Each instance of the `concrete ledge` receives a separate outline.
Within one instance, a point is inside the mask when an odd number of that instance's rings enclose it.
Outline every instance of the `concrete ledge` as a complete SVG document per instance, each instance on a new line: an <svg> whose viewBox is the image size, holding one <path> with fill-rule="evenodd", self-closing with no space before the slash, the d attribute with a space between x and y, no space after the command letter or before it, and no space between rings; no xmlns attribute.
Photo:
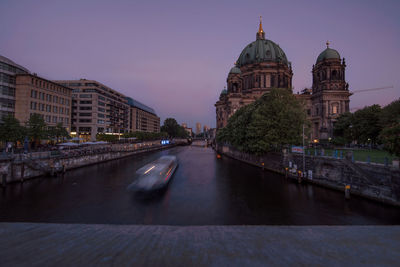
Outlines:
<svg viewBox="0 0 400 267"><path fill-rule="evenodd" d="M147 226L59 224L7 223L0 223L0 257L2 266L95 266L123 265L136 266L248 266L285 265L356 266L360 265L377 266L396 266L400 258L400 226L189 226L185 227L175 226Z"/></svg>

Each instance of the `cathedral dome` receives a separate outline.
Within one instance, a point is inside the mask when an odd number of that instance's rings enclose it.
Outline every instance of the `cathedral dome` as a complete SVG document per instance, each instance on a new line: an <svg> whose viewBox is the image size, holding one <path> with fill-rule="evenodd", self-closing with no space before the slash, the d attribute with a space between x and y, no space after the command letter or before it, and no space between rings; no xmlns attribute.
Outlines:
<svg viewBox="0 0 400 267"><path fill-rule="evenodd" d="M232 67L229 73L232 74L241 74L241 70L236 66L235 66L233 67Z"/></svg>
<svg viewBox="0 0 400 267"><path fill-rule="evenodd" d="M246 46L241 53L237 61L238 66L241 66L254 63L263 62L267 62L269 61L281 63L288 65L289 63L285 54L283 50L277 44L270 40L260 38Z"/></svg>
<svg viewBox="0 0 400 267"><path fill-rule="evenodd" d="M322 52L320 54L317 59L317 63L318 63L326 59L339 59L340 61L340 54L336 50L329 48L329 42L327 42L327 48Z"/></svg>

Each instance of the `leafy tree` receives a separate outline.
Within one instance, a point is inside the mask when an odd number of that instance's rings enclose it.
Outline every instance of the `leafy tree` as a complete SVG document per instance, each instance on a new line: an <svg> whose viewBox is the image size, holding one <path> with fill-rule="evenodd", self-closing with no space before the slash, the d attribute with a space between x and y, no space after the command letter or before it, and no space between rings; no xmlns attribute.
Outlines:
<svg viewBox="0 0 400 267"><path fill-rule="evenodd" d="M3 118L3 122L0 125L0 141L7 142L15 142L19 141L22 143L24 139L26 132L26 128L20 125L20 122L14 116L10 115Z"/></svg>
<svg viewBox="0 0 400 267"><path fill-rule="evenodd" d="M379 134L382 129L380 122L381 111L381 107L378 105L372 105L359 110L354 113L353 122L352 128L354 136L353 137L357 142L361 144L372 143L376 144L378 139Z"/></svg>
<svg viewBox="0 0 400 267"><path fill-rule="evenodd" d="M380 121L382 127L384 127L380 134L379 138L384 145L385 149L392 154L397 155L395 156L400 157L400 98L399 100L394 101L382 109Z"/></svg>
<svg viewBox="0 0 400 267"><path fill-rule="evenodd" d="M69 138L71 138L70 137L67 130L63 127L62 123L57 123L57 125L53 127L48 127L47 134L49 138L57 139L56 140L58 143L60 139Z"/></svg>
<svg viewBox="0 0 400 267"><path fill-rule="evenodd" d="M381 119L382 111L381 107L378 105L372 105L359 110L352 114L348 112L340 115L334 127L334 143L350 143L354 141L360 144L374 143L375 144L379 142L379 135L382 129Z"/></svg>
<svg viewBox="0 0 400 267"><path fill-rule="evenodd" d="M334 131L333 129L334 136L333 143L342 144L350 143L354 140L352 128L353 120L354 122L353 114L349 112L348 112L341 114L338 118L334 126Z"/></svg>
<svg viewBox="0 0 400 267"><path fill-rule="evenodd" d="M26 124L27 126L27 132L29 137L36 143L40 143L40 140L45 139L48 137L47 126L44 120L41 115L37 114L32 114L32 115Z"/></svg>
<svg viewBox="0 0 400 267"><path fill-rule="evenodd" d="M382 109L381 113L380 122L381 126L384 127L391 126L400 122L400 97L399 99L394 101L388 105L383 108Z"/></svg>
<svg viewBox="0 0 400 267"><path fill-rule="evenodd" d="M395 125L389 126L384 128L381 133L380 135L380 139L381 139L384 145L385 150L398 157L400 157L400 122Z"/></svg>
<svg viewBox="0 0 400 267"><path fill-rule="evenodd" d="M286 145L302 143L302 126L307 123L304 109L301 104L289 90L276 87L251 104L241 108L228 120L228 125L217 133L217 142L227 142L240 150L252 153L261 154L273 150L278 150Z"/></svg>
<svg viewBox="0 0 400 267"><path fill-rule="evenodd" d="M171 137L176 137L187 138L188 136L188 135L184 128L177 123L177 121L173 118L166 118L163 125L161 128L161 132L165 132Z"/></svg>
<svg viewBox="0 0 400 267"><path fill-rule="evenodd" d="M225 142L230 144L236 148L242 151L248 151L247 134L247 127L251 121L251 116L255 108L256 104L254 103L243 107L238 110L229 118L228 123L225 127L219 130L217 134L217 142Z"/></svg>

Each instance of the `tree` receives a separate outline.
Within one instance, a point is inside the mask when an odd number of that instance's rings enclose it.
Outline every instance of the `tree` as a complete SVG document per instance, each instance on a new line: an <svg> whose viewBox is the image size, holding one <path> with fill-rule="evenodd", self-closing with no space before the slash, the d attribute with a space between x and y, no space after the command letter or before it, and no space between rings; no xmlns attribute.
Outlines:
<svg viewBox="0 0 400 267"><path fill-rule="evenodd" d="M382 129L381 118L382 110L379 105L372 105L359 110L352 114L348 112L340 115L335 124L334 129L334 143L350 143L354 141L360 144L375 144L379 142L379 135Z"/></svg>
<svg viewBox="0 0 400 267"><path fill-rule="evenodd" d="M161 128L161 132L165 132L171 137L176 137L187 138L188 136L188 135L184 128L177 123L177 121L173 118L166 118L163 125Z"/></svg>
<svg viewBox="0 0 400 267"><path fill-rule="evenodd" d="M44 120L41 115L37 114L32 114L27 123L27 130L28 136L36 143L41 142L39 141L48 137L47 126Z"/></svg>
<svg viewBox="0 0 400 267"><path fill-rule="evenodd" d="M67 130L63 127L62 123L57 123L57 125L53 127L48 127L47 134L49 138L57 139L56 140L56 142L59 142L60 139L68 138L70 137Z"/></svg>
<svg viewBox="0 0 400 267"><path fill-rule="evenodd" d="M19 121L14 117L10 115L3 118L3 122L0 125L0 141L7 142L15 142L19 141L22 143L24 139L26 132L26 131L25 127L21 126Z"/></svg>
<svg viewBox="0 0 400 267"><path fill-rule="evenodd" d="M400 158L400 98L399 100L394 101L388 105L383 108L381 114L380 123L383 128L379 136L380 141L384 144L384 149Z"/></svg>
<svg viewBox="0 0 400 267"><path fill-rule="evenodd" d="M217 133L217 142L226 142L240 150L252 153L261 154L273 150L279 150L284 146L292 144L300 144L302 141L302 130L303 124L307 124L306 119L306 115L303 106L289 90L280 88L274 88L253 103L238 110L228 121L228 125Z"/></svg>
<svg viewBox="0 0 400 267"><path fill-rule="evenodd" d="M380 123L383 128L386 127L391 126L395 124L400 122L400 97L399 99L394 101L388 105L383 108L381 112Z"/></svg>
<svg viewBox="0 0 400 267"><path fill-rule="evenodd" d="M371 105L373 106L368 106L355 112L353 116L353 122L352 127L354 140L361 144L365 144L370 143L377 144L379 134L382 129L380 122L381 111L381 107L378 105Z"/></svg>
<svg viewBox="0 0 400 267"><path fill-rule="evenodd" d="M391 126L385 127L382 131L380 135L380 139L384 145L385 150L386 150L390 153L397 156L398 157L400 157L400 122L396 124Z"/></svg>

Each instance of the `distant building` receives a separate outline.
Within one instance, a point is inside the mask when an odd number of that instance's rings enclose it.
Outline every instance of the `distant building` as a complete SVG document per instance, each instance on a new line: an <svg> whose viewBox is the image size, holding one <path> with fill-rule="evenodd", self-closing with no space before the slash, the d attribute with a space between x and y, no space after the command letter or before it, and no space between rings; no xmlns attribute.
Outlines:
<svg viewBox="0 0 400 267"><path fill-rule="evenodd" d="M129 118L129 131L132 132L138 131L145 132L160 132L160 118L158 117L153 109L141 103L140 102L129 97L127 97L128 103L130 107Z"/></svg>
<svg viewBox="0 0 400 267"><path fill-rule="evenodd" d="M0 123L3 117L10 115L15 116L16 94L16 79L15 74L25 74L29 73L29 70L19 65L7 58L0 55Z"/></svg>
<svg viewBox="0 0 400 267"><path fill-rule="evenodd" d="M206 133L210 128L206 125L204 125L203 128L203 132Z"/></svg>
<svg viewBox="0 0 400 267"><path fill-rule="evenodd" d="M71 134L86 140L96 141L96 134L101 133L119 135L129 131L129 124L130 108L126 96L97 81L93 80L79 79L81 80L59 80L55 82L73 89L72 94L72 107Z"/></svg>
<svg viewBox="0 0 400 267"><path fill-rule="evenodd" d="M197 122L196 125L196 135L200 134L201 132L201 123Z"/></svg>
<svg viewBox="0 0 400 267"><path fill-rule="evenodd" d="M222 91L218 100L215 105L216 109L216 121L217 129L226 126L229 118L240 108L254 102L258 98L265 93L269 92L273 88L283 88L292 90L292 78L293 74L291 62L287 59L286 55L280 46L274 42L265 38L265 34L260 20L259 30L256 34L256 41L249 44L244 48L234 66L230 71L227 78L227 88ZM295 96L304 101L308 116L312 123L311 139L327 139L333 136L333 128L338 116L343 113L349 111L349 97L351 94L348 89L349 86L345 80L345 60L341 58L337 50L329 48L329 43L327 43L327 47L318 57L316 63L312 68L313 78L313 83L312 90L307 89Z"/></svg>
<svg viewBox="0 0 400 267"><path fill-rule="evenodd" d="M60 122L70 133L71 125L71 107L72 97L71 99L72 90L69 88L32 74L16 74L16 86L15 117L22 123L26 123L33 114L40 114L48 126L54 126Z"/></svg>
<svg viewBox="0 0 400 267"><path fill-rule="evenodd" d="M192 128L188 128L187 125L187 123L182 123L182 126L191 138L193 135L193 133Z"/></svg>

